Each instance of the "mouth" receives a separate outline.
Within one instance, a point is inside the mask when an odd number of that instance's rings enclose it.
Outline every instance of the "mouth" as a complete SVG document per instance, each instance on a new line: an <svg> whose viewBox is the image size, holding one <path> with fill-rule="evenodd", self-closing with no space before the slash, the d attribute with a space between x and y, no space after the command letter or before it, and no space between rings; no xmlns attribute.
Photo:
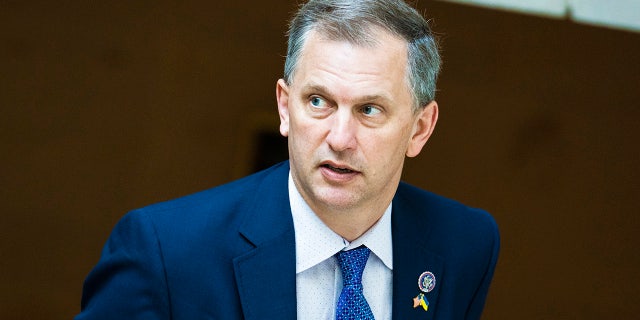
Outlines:
<svg viewBox="0 0 640 320"><path fill-rule="evenodd" d="M358 172L345 166L336 165L334 164L325 163L321 165L321 167L326 168L334 172L341 174L347 174L356 173Z"/></svg>

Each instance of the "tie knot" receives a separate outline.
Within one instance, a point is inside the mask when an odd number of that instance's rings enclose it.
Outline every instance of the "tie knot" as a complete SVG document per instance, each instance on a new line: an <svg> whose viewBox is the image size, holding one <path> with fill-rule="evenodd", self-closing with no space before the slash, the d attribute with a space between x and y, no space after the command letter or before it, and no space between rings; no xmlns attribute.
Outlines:
<svg viewBox="0 0 640 320"><path fill-rule="evenodd" d="M370 254L370 249L365 246L362 246L352 250L338 252L336 256L342 272L344 286L349 285L356 285L361 283L362 279L362 274L368 258Z"/></svg>

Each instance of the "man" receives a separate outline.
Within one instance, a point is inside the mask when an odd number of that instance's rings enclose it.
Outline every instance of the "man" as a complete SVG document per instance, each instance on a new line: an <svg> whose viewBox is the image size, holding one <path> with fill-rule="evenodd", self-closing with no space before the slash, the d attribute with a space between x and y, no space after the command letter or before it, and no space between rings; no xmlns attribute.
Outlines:
<svg viewBox="0 0 640 320"><path fill-rule="evenodd" d="M134 211L119 221L103 251L101 260L85 281L81 313L76 319L305 319L479 319L497 259L499 242L496 224L488 214L399 182L405 157L417 156L433 131L438 117L438 106L434 99L435 84L440 62L436 44L425 20L401 0L311 0L301 8L291 23L284 79L277 81L276 92L281 134L288 137L290 160L240 180L204 192Z"/></svg>

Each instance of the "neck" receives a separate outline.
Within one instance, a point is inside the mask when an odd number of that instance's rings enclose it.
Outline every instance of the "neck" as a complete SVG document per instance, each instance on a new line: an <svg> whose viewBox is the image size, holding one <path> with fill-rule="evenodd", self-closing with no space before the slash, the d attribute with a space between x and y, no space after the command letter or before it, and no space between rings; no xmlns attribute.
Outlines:
<svg viewBox="0 0 640 320"><path fill-rule="evenodd" d="M386 205L373 208L368 208L364 210L362 208L354 209L344 209L338 210L334 209L322 208L325 210L318 210L314 208L314 211L319 218L333 231L348 241L351 242L357 239L375 225L384 214L388 206L388 202Z"/></svg>

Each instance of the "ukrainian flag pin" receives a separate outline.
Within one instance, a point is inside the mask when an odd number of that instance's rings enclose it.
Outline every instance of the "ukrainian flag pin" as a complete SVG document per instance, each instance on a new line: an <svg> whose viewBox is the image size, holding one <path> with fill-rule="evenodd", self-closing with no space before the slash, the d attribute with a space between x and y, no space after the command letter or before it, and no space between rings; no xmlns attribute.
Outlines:
<svg viewBox="0 0 640 320"><path fill-rule="evenodd" d="M428 311L429 303L427 299L423 293L421 293L413 299L413 308L417 308L419 306L423 306L421 307L425 310L423 311Z"/></svg>

